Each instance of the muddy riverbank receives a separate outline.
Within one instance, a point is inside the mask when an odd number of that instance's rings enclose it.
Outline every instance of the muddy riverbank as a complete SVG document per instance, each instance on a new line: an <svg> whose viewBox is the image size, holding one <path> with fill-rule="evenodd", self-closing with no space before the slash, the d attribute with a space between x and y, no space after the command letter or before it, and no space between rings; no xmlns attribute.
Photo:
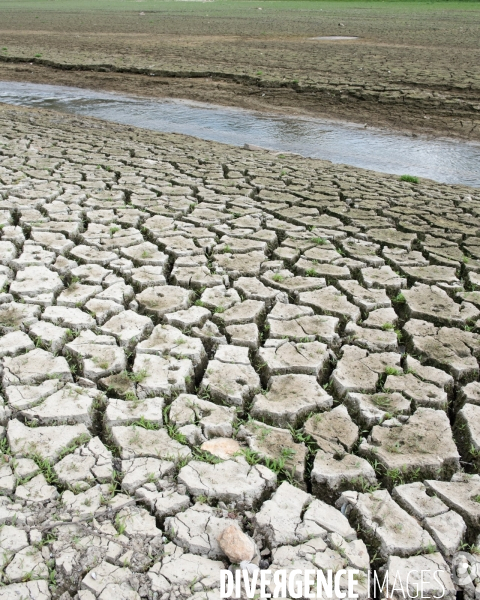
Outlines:
<svg viewBox="0 0 480 600"><path fill-rule="evenodd" d="M241 147L249 145L275 150L279 153L293 152L305 157L317 158L386 173L417 176L445 183L458 183L480 187L480 143L475 143L422 135L408 136L384 129L366 127L343 121L248 110L185 100L150 98L64 86L0 81L0 101L18 106L51 109L80 116L92 116L109 121L166 133L180 133Z"/></svg>
<svg viewBox="0 0 480 600"><path fill-rule="evenodd" d="M155 97L182 98L244 108L331 117L413 133L430 133L479 140L480 79L478 37L480 14L475 3L403 3L259 2L230 2L196 3L163 2L157 6L146 1L125 10L117 5L102 4L102 11L92 4L81 9L66 0L52 8L47 2L44 10L37 4L20 9L7 2L1 7L0 54L0 79L69 85ZM332 35L359 36L353 40L316 40L311 38Z"/></svg>

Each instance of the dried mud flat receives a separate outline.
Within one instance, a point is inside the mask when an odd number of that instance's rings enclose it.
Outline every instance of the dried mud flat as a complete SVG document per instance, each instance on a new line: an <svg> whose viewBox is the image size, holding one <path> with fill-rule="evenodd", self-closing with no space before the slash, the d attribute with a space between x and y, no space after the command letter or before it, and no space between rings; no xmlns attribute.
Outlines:
<svg viewBox="0 0 480 600"><path fill-rule="evenodd" d="M70 1L17 3L6 0L0 8L0 79L61 84L157 97L175 97L252 109L337 118L410 132L439 134L480 141L480 51L478 45L480 13L475 3L384 2L380 3L298 2L162 2L116 3L102 2L102 9L95 3ZM311 38L334 35L359 37L355 40L331 41Z"/></svg>
<svg viewBox="0 0 480 600"><path fill-rule="evenodd" d="M360 568L360 597L366 598L369 568L441 570L447 599L459 589L473 600L476 584L457 577L458 550L469 549L475 563L480 531L480 393L478 357L480 353L480 192L475 189L426 181L412 184L390 176L296 156L244 150L177 135L161 134L48 112L0 107L0 351L2 376L0 498L1 597L5 599L219 599L219 569L244 561L272 570Z"/></svg>

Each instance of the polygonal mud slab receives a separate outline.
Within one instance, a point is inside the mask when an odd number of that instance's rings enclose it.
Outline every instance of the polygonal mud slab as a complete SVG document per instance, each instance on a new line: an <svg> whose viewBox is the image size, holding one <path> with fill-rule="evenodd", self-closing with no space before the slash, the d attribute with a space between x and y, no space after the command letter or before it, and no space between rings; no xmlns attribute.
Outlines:
<svg viewBox="0 0 480 600"><path fill-rule="evenodd" d="M340 338L337 332L339 320L335 317L327 316L313 315L313 310L309 307L277 303L268 315L267 322L269 338L278 339L283 339L287 338L293 342L311 342L316 340L325 343L330 346L337 346L340 342Z"/></svg>
<svg viewBox="0 0 480 600"><path fill-rule="evenodd" d="M112 398L108 398L104 418L104 424L108 427L133 424L137 422L141 423L145 421L151 426L161 426L163 422L163 417L164 399L159 397L147 398L139 398L135 397L130 400L123 400Z"/></svg>
<svg viewBox="0 0 480 600"><path fill-rule="evenodd" d="M10 297L12 301L0 305L0 330L2 333L13 332L19 329L24 330L37 321L40 317L41 312L39 306L31 306L20 303L14 302L12 297Z"/></svg>
<svg viewBox="0 0 480 600"><path fill-rule="evenodd" d="M56 462L62 454L64 450L73 446L73 450L80 443L85 443L92 436L84 424L74 425L73 426L63 425L52 427L42 427L30 428L25 426L19 421L15 419L10 421L7 430L7 438L13 454L19 457L37 455L52 462Z"/></svg>
<svg viewBox="0 0 480 600"><path fill-rule="evenodd" d="M102 292L102 287L97 285L88 285L76 282L70 285L68 288L61 292L57 299L57 306L62 306L72 308L84 306L87 302L98 294Z"/></svg>
<svg viewBox="0 0 480 600"><path fill-rule="evenodd" d="M139 354L169 355L179 359L184 358L190 359L196 368L205 366L207 357L203 346L200 340L186 335L179 329L170 325L158 325L153 330L150 337L136 345L136 353Z"/></svg>
<svg viewBox="0 0 480 600"><path fill-rule="evenodd" d="M359 597L367 599L366 580L377 545L415 557L397 557L400 570L415 562L456 570L459 544L478 544L478 475L455 472L451 481L432 481L395 485L422 476L420 465L408 471L407 459L448 463L455 453L450 431L425 453L395 442L415 443L411 425L426 407L438 414L415 442L428 445L448 413L466 470L476 470L478 355L476 326L480 277L479 197L474 189L451 187L424 180L414 184L398 178L263 150L251 151L94 122L84 117L55 116L10 107L1 111L0 240L0 348L4 401L0 400L0 436L5 436L0 463L0 547L19 538L21 547L0 561L5 575L3 594L29 597L80 592L81 600L138 600L146 596L200 600L218 596L218 573L225 565L189 550L197 543L202 552L221 546L230 562L253 561L272 570L360 568ZM403 510L370 508L371 532L354 517L355 490L364 494L387 484ZM395 463L389 469L372 453L373 466L357 454L359 441L372 434L367 444ZM178 524L186 515L192 518L173 535L184 548L167 540L160 529L169 516ZM42 576L56 577L56 591L41 588L41 580L21 581L38 567ZM217 535L207 533L211 518L237 522ZM206 472L182 482L190 458ZM47 355L26 376L19 361ZM405 539L406 513L416 520L413 540ZM368 549L352 527L360 524L359 531L371 533ZM63 355L65 374L57 379L53 370ZM241 538L249 549L247 554L232 553ZM240 530L249 523L259 547ZM32 272L48 277L39 289ZM347 575L340 578L339 590L347 591ZM331 506L340 496L343 513ZM459 587L471 599L475 588ZM374 568L386 566L381 552ZM35 566L23 560L31 551ZM284 483L276 490L275 472Z"/></svg>
<svg viewBox="0 0 480 600"><path fill-rule="evenodd" d="M254 420L249 420L245 426L241 426L237 434L237 439L246 441L250 449L264 459L275 461L278 467L290 473L300 487L306 488L304 479L307 454L308 450L304 443L295 443L289 430L270 426Z"/></svg>
<svg viewBox="0 0 480 600"><path fill-rule="evenodd" d="M345 406L341 405L330 411L313 415L304 423L304 432L315 441L319 448L328 453L337 454L341 455L346 451L351 451L358 438L359 431L358 427L351 419Z"/></svg>
<svg viewBox="0 0 480 600"><path fill-rule="evenodd" d="M399 375L388 375L385 382L385 388L392 392L400 392L407 398L412 401L415 407L433 408L441 410L447 410L448 402L448 395L442 388L438 387L432 383L426 382L410 373L404 374Z"/></svg>
<svg viewBox="0 0 480 600"><path fill-rule="evenodd" d="M101 326L100 331L107 335L112 335L117 341L120 346L127 347L133 349L138 342L146 338L153 331L153 322L147 317L140 315L133 311L127 310L118 315L114 316Z"/></svg>
<svg viewBox="0 0 480 600"><path fill-rule="evenodd" d="M55 465L54 469L60 483L68 488L84 491L96 483L106 483L111 482L114 477L113 459L112 454L104 445L98 437L91 439L88 443L76 449L72 454L68 454Z"/></svg>
<svg viewBox="0 0 480 600"><path fill-rule="evenodd" d="M394 369L396 373L400 366L400 355L395 353L375 353L369 354L366 350L353 346L344 345L342 348L342 356L331 376L331 380L334 388L339 397L343 397L346 393L353 392L367 393L374 394L381 376L385 373L387 369Z"/></svg>
<svg viewBox="0 0 480 600"><path fill-rule="evenodd" d="M405 480L424 478L434 476L443 479L448 479L459 470L459 455L453 439L449 421L447 416L443 411L426 408L419 408L404 425L391 427L375 426L367 441L363 441L359 448L359 453L363 456L376 459L384 468L386 478L394 480L400 474Z"/></svg>
<svg viewBox="0 0 480 600"><path fill-rule="evenodd" d="M40 425L65 425L84 424L87 428L91 429L92 425L92 417L94 410L99 409L102 404L101 393L95 389L88 389L80 387L70 383L68 383L58 391L47 397L40 403L32 407L24 409L18 412L29 422L33 422Z"/></svg>
<svg viewBox="0 0 480 600"><path fill-rule="evenodd" d="M93 381L97 381L101 378L123 371L126 367L126 358L124 349L117 346L114 337L105 335L96 335L90 331L82 331L80 335L74 340L65 346L64 353L73 357L80 364L80 372L86 378Z"/></svg>
<svg viewBox="0 0 480 600"><path fill-rule="evenodd" d="M432 321L436 325L458 326L460 327L465 326L468 322L477 320L480 313L474 305L468 302L463 302L459 305L451 299L445 291L434 285L430 287L423 285L413 286L410 290L404 290L403 294L406 300L407 314L409 318Z"/></svg>
<svg viewBox="0 0 480 600"><path fill-rule="evenodd" d="M157 458L149 457L139 457L131 459L122 460L121 464L122 476L121 488L130 494L134 494L137 490L146 484L151 484L155 489L154 495L159 495L153 483L173 476L175 472L175 462L168 460L161 460Z"/></svg>
<svg viewBox="0 0 480 600"><path fill-rule="evenodd" d="M357 490L361 491L371 488L375 489L378 484L374 469L368 461L355 455L342 452L333 454L319 450L315 454L314 462L311 474L312 486L312 492L318 497L328 502L332 502L336 500L343 491L350 490Z"/></svg>
<svg viewBox="0 0 480 600"><path fill-rule="evenodd" d="M381 423L385 419L401 414L410 415L410 410L411 402L399 393L387 393L381 392L374 394L365 394L350 392L344 397L344 404L348 409L354 420L364 427L369 428Z"/></svg>
<svg viewBox="0 0 480 600"><path fill-rule="evenodd" d="M313 411L326 410L332 406L333 400L329 394L321 387L313 376L298 374L291 374L272 377L269 383L269 390L264 394L257 394L254 398L250 413L253 418L259 419L278 427L298 427L303 419Z"/></svg>
<svg viewBox="0 0 480 600"><path fill-rule="evenodd" d="M165 429L150 430L140 426L130 425L132 426L116 426L111 428L111 434L113 442L119 450L122 459L129 459L141 457L150 457L177 462L183 458L190 456L191 452L189 448L170 438Z"/></svg>
<svg viewBox="0 0 480 600"><path fill-rule="evenodd" d="M170 407L169 414L170 421L180 428L186 425L194 424L201 429L203 436L207 439L218 437L231 437L233 433L233 424L236 416L235 407L224 407L200 398L192 394L180 394L173 402Z"/></svg>
<svg viewBox="0 0 480 600"><path fill-rule="evenodd" d="M371 329L366 327L362 327L350 322L345 326L345 332L348 342L357 346L364 348L370 352L395 352L398 348L398 340L397 335L394 331L386 330Z"/></svg>
<svg viewBox="0 0 480 600"><path fill-rule="evenodd" d="M250 510L259 504L275 488L277 477L274 473L262 465L249 466L245 461L230 460L214 464L210 464L193 460L186 466L181 469L177 480L186 486L188 492L196 498L204 496L232 505L239 509Z"/></svg>
<svg viewBox="0 0 480 600"><path fill-rule="evenodd" d="M95 320L88 314L78 308L52 306L45 309L41 316L42 320L55 325L65 327L77 331L87 329L92 329L95 325ZM93 300L88 303L93 308L92 302L100 302ZM124 308L116 305L121 311Z"/></svg>
<svg viewBox="0 0 480 600"><path fill-rule="evenodd" d="M358 321L361 315L359 308L348 301L346 297L332 285L327 287L313 292L304 292L299 295L299 304L311 307L318 314L326 314L331 315L343 321Z"/></svg>
<svg viewBox="0 0 480 600"><path fill-rule="evenodd" d="M67 382L72 381L72 376L67 361L62 357L56 357L52 354L41 349L35 349L23 355L13 358L5 357L3 360L4 369L3 374L3 386L18 385L26 385L39 384L49 379L56 379Z"/></svg>
<svg viewBox="0 0 480 600"><path fill-rule="evenodd" d="M258 375L250 364L225 363L218 360L210 360L201 383L200 389L200 393L210 398L216 402L230 406L242 406L247 401L252 398L256 390L260 389L260 379Z"/></svg>
<svg viewBox="0 0 480 600"><path fill-rule="evenodd" d="M172 536L172 541L179 546L192 553L201 555L214 559L225 559L226 557L224 552L219 545L218 540L223 530L232 525L237 525L237 521L224 517L221 511L206 505L197 503L192 507L174 517L168 517L165 521L164 530Z"/></svg>
<svg viewBox="0 0 480 600"><path fill-rule="evenodd" d="M319 342L291 343L278 341L280 342L273 347L260 348L257 357L263 376L267 380L274 376L293 374L313 375L321 382L324 378L324 374L328 369L330 358L330 353L326 345Z"/></svg>
<svg viewBox="0 0 480 600"><path fill-rule="evenodd" d="M476 357L480 355L480 335L467 331L444 327L438 328L429 322L412 319L406 323L403 330L407 338L407 347L414 353L422 358L421 362L428 365L443 369L457 380L467 383L477 377L479 371Z"/></svg>
<svg viewBox="0 0 480 600"><path fill-rule="evenodd" d="M273 495L271 499L266 501L259 512L254 516L255 537L264 538L269 547L273 548L287 544L296 544L312 537L321 537L324 530L313 521L302 523L302 517L306 509L313 499L309 494L294 487L287 482L283 482Z"/></svg>
<svg viewBox="0 0 480 600"><path fill-rule="evenodd" d="M177 311L187 309L193 300L193 292L177 286L155 286L147 288L135 297L144 313L151 314L157 318L161 318L168 313Z"/></svg>
<svg viewBox="0 0 480 600"><path fill-rule="evenodd" d="M412 557L404 558L397 556L389 556L385 568L390 573L398 574L398 579L406 582L404 590L406 594L414 595L421 585L424 594L426 598L431 598L441 593L446 600L452 600L455 596L455 585L451 578L450 571L447 564L442 556L439 552L427 553ZM428 573L439 573L431 582L429 579L422 580L416 572L423 572ZM394 584L389 580L388 587L389 593L394 594ZM407 579L407 574L411 574L409 578Z"/></svg>
<svg viewBox="0 0 480 600"><path fill-rule="evenodd" d="M386 490L378 490L371 493L344 492L338 500L336 506L346 508L349 514L349 519L363 528L369 541L378 551L381 556L386 560L392 555L403 557L409 557L420 553L431 547L435 548L435 543L428 533L422 529L415 519L409 515L394 501Z"/></svg>

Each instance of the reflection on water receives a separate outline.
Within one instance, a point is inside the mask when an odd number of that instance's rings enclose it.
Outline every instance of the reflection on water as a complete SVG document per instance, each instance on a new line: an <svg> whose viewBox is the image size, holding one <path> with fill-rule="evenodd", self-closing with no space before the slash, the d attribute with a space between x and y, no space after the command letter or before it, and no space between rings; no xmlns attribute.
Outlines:
<svg viewBox="0 0 480 600"><path fill-rule="evenodd" d="M179 100L153 100L74 88L25 83L0 82L0 102L49 109L81 115L86 115L157 131L182 133L210 140L236 145L251 144L280 151L296 152L302 155L389 173L414 175L448 183L461 183L480 187L480 144L407 136L339 122L319 119L281 116Z"/></svg>

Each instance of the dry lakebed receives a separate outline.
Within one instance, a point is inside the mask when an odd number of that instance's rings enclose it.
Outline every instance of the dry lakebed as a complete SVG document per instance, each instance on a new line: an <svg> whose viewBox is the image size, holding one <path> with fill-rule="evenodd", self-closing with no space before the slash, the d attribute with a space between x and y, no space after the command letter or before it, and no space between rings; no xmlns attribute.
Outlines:
<svg viewBox="0 0 480 600"><path fill-rule="evenodd" d="M1 599L136 600L218 600L220 570L244 562L265 569L359 569L359 598L369 598L369 572L439 570L445 598L452 600L459 591L472 600L479 596L480 534L480 189L379 173L285 153L233 146L49 111L0 105L0 526ZM462 578L463 568L462 551L468 552L472 577ZM432 598L439 589L434 580L424 594Z"/></svg>

